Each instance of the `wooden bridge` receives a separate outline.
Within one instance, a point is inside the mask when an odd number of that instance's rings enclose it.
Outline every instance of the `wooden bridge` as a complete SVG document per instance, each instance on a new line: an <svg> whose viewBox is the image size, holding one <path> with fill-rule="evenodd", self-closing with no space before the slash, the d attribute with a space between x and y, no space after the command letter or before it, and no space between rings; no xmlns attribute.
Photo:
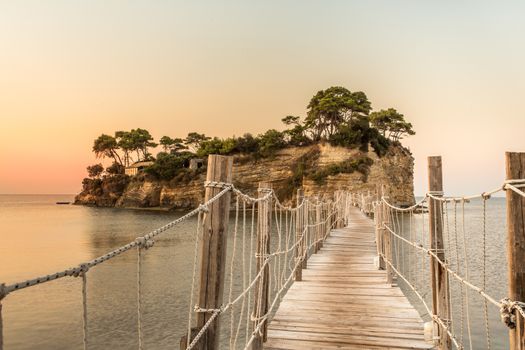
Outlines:
<svg viewBox="0 0 525 350"><path fill-rule="evenodd" d="M421 201L410 207L396 207L385 193L370 195L336 191L333 195L305 197L299 188L295 206L281 203L270 183L260 182L256 198L244 193L232 184L232 157L209 156L205 189L205 201L195 209L171 222L103 255L68 269L12 284L0 284L0 350L3 350L2 307L10 294L26 288L68 277L81 278L83 350L90 349L87 278L91 269L126 252L135 251L137 255L137 328L129 331L130 339L137 332L137 348L143 350L142 313L142 255L153 246L153 239L192 217L196 217L194 260L187 328L181 329L180 349L214 350L220 347L232 349L403 349L473 349L475 340L469 315L469 291L483 300L476 310L483 312L487 348L491 349L489 306L509 329L510 350L525 350L525 191L525 153L507 153L507 179L498 188L474 196L444 197L440 157L429 157L429 191ZM509 279L508 298L498 299L490 295L486 285L487 248L486 202L497 192L505 192L507 200L507 248ZM469 274L465 206L472 198L482 202L481 257L475 271L482 283L476 284ZM418 298L432 322L430 343L426 342L423 321L395 281L400 280ZM461 310L459 319L453 319L451 300L455 291ZM414 223L415 217L422 222L418 229ZM464 227L458 230L457 217ZM431 301L423 296L430 291Z"/></svg>
<svg viewBox="0 0 525 350"><path fill-rule="evenodd" d="M349 212L348 227L333 229L320 250L309 258L306 269L302 271L302 281L296 281L284 297L277 312L269 325L268 338L264 349L386 349L430 349L432 345L424 341L424 324L418 313L397 286L387 283L386 270L378 270L374 263L377 252L375 240L375 227L373 221L354 206Z"/></svg>

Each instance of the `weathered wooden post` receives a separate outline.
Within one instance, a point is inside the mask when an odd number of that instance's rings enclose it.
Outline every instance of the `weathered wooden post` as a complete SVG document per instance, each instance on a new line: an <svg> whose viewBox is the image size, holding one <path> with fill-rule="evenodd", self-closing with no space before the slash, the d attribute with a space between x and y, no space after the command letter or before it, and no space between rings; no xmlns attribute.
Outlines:
<svg viewBox="0 0 525 350"><path fill-rule="evenodd" d="M391 209L384 203L383 210L383 227L385 227L383 230L383 246L382 244L383 251L386 261L385 265L387 276L387 284L393 285L393 270L391 264L393 264L392 243L392 235L390 231L386 227L392 228L391 213Z"/></svg>
<svg viewBox="0 0 525 350"><path fill-rule="evenodd" d="M295 221L296 229L296 243L302 238L303 234L302 208L298 208L302 203L304 198L304 194L302 189L297 189L297 196L296 201L297 205L296 214L296 223ZM302 253L303 249L302 247L303 243L298 243L295 249L295 263L299 264L295 271L295 281L302 281Z"/></svg>
<svg viewBox="0 0 525 350"><path fill-rule="evenodd" d="M384 251L383 238L385 234L384 221L384 204L380 203L377 207L374 215L374 219L376 223L376 241L378 261L377 265L379 269L384 270L385 268L385 262L383 257Z"/></svg>
<svg viewBox="0 0 525 350"><path fill-rule="evenodd" d="M321 212L321 205L318 197L317 199L317 203L315 208L316 216L316 221L315 219L316 225L316 239L317 243L315 245L315 253L317 253L322 246L322 239L323 235L322 230L322 226L321 221L322 223Z"/></svg>
<svg viewBox="0 0 525 350"><path fill-rule="evenodd" d="M525 198L510 189L506 189L507 227L508 232L507 241L508 269L509 286L508 297L513 301L525 301ZM506 152L505 156L506 160L506 180L512 180L525 179L525 152ZM510 350L521 350L525 349L525 331L523 319L519 313L515 311L516 325L515 329L509 329L510 345Z"/></svg>
<svg viewBox="0 0 525 350"><path fill-rule="evenodd" d="M254 322L254 330L260 325L260 330L256 334L252 344L252 350L262 350L263 344L267 339L267 319L259 320L258 318L262 317L268 312L269 304L269 275L270 267L267 263L263 272L255 285L254 310L253 315L257 316ZM266 258L270 251L271 216L272 212L271 197L266 200L258 202L258 219L257 242L257 262L256 269L257 273L261 270ZM267 182L259 182L258 191L259 198L266 196L272 188L271 184Z"/></svg>
<svg viewBox="0 0 525 350"><path fill-rule="evenodd" d="M302 229L304 233L305 237L302 246L303 246L302 253L302 269L306 269L307 268L307 264L309 249L310 234L309 219L309 201L305 201L302 211Z"/></svg>
<svg viewBox="0 0 525 350"><path fill-rule="evenodd" d="M450 326L450 306L448 285L448 277L446 269L435 258L431 256L430 261L432 288L432 308L433 314L438 316L447 326ZM429 224L430 242L431 250L441 261L445 262L445 258L443 234L443 206L441 201L429 198ZM432 156L428 158L428 168L429 194L438 197L443 197L442 161L440 156ZM451 349L451 339L444 328L438 326L438 331L439 341L438 345L439 349Z"/></svg>
<svg viewBox="0 0 525 350"><path fill-rule="evenodd" d="M201 267L200 274L199 307L206 309L218 309L222 304L223 298L224 276L226 268L226 248L231 194L227 193L208 206L208 211L204 217L203 234L201 248ZM207 184L205 192L205 201L209 200L223 190L221 183L232 183L232 171L233 157L210 155L208 159L207 178ZM220 330L220 322L218 316L211 324L199 344L199 349L210 350L218 349ZM202 312L197 314L197 328L201 329L212 316L212 313Z"/></svg>

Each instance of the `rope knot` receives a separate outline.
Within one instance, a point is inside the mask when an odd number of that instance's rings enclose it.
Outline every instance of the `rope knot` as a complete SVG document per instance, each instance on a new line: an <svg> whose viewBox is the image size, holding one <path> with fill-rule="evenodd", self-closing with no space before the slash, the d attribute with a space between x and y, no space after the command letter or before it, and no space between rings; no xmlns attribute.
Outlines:
<svg viewBox="0 0 525 350"><path fill-rule="evenodd" d="M85 263L81 264L72 270L72 276L75 277L79 277L85 275L85 273L87 273L89 269L89 265Z"/></svg>
<svg viewBox="0 0 525 350"><path fill-rule="evenodd" d="M209 211L209 210L208 206L203 204L199 204L198 209L198 211L204 213L208 213Z"/></svg>
<svg viewBox="0 0 525 350"><path fill-rule="evenodd" d="M140 248L146 249L146 250L150 248L154 245L155 241L145 237L137 237L135 241L137 242L137 246Z"/></svg>
<svg viewBox="0 0 525 350"><path fill-rule="evenodd" d="M500 316L502 321L508 328L513 329L516 327L516 316L514 315L515 303L508 298L502 298L504 299L500 300L501 305L500 310Z"/></svg>
<svg viewBox="0 0 525 350"><path fill-rule="evenodd" d="M491 198L491 195L485 192L484 191L481 195L481 197L485 200L487 200Z"/></svg>

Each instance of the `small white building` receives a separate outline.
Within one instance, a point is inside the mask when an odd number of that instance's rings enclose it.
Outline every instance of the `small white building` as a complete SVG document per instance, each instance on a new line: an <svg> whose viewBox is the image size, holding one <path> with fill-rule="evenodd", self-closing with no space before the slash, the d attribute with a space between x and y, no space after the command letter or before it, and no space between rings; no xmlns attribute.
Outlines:
<svg viewBox="0 0 525 350"><path fill-rule="evenodd" d="M131 176L137 175L139 172L143 171L143 169L155 163L151 161L140 161L142 162L137 162L125 168L125 174Z"/></svg>

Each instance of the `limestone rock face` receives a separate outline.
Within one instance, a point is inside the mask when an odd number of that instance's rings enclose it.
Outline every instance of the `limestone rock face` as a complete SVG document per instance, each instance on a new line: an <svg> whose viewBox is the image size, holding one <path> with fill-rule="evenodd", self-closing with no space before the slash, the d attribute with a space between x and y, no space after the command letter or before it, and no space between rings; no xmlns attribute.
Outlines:
<svg viewBox="0 0 525 350"><path fill-rule="evenodd" d="M275 157L256 160L248 159L240 155L234 158L233 181L236 187L253 196L257 195L258 182L267 181L271 183L279 198L287 205L294 200L295 189L302 184L306 195L330 195L336 190L347 190L359 192L370 191L374 193L382 188L394 203L401 205L409 205L414 203L413 186L413 170L414 160L407 150L399 146L391 147L386 155L380 158L373 152L364 153L359 150L320 144L306 147L289 147L278 152ZM159 181L146 176L138 176L128 180L123 188L114 185L107 187L103 182L101 187L92 186L83 190L76 198L75 203L88 205L145 208L184 209L194 208L203 202L205 174L199 173L188 181ZM339 174L326 177L322 184L303 176L312 170L321 169L344 162L349 162L363 156L367 156L373 160L367 176L359 172Z"/></svg>
<svg viewBox="0 0 525 350"><path fill-rule="evenodd" d="M388 153L384 156L380 158L374 152L368 152L367 156L374 161L370 168L368 176L356 172L349 174L340 174L328 177L325 184L321 185L316 184L313 180L305 179L303 183L303 187L306 195L327 195L331 194L336 190L346 190L356 192L362 192L381 193L382 188L385 195L389 196L391 201L399 205L405 206L412 205L415 201L413 191L413 173L414 159L407 150L401 147L390 147ZM360 152L357 150L348 150L342 147L333 147L329 145L325 145L320 147L319 167L327 166L332 163L344 161L359 156Z"/></svg>

